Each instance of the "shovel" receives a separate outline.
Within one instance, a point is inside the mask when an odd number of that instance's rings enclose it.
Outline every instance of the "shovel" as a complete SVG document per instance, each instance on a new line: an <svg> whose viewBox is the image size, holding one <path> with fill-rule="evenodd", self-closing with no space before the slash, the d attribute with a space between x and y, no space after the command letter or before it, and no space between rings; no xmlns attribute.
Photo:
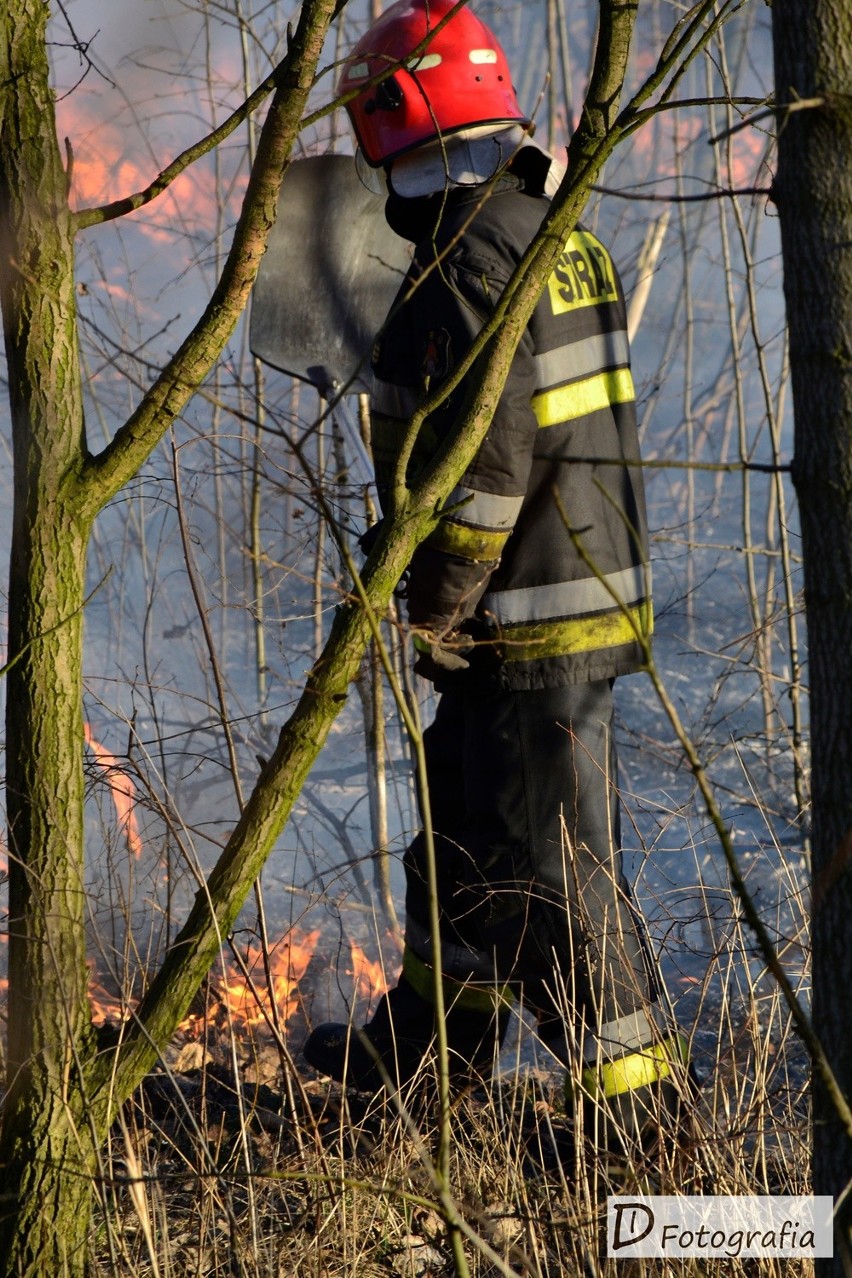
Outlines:
<svg viewBox="0 0 852 1278"><path fill-rule="evenodd" d="M384 197L367 190L358 177L353 156L326 155L293 161L282 182L277 215L253 291L250 331L250 349L262 362L313 385L324 399L371 391L372 379L369 358L375 336L389 311L411 261L411 247L390 229L384 217ZM343 411L345 429L362 464L367 455L350 411ZM367 478L373 469L367 461Z"/></svg>
<svg viewBox="0 0 852 1278"><path fill-rule="evenodd" d="M349 395L372 389L369 359L372 343L387 314L411 260L411 247L390 229L384 217L384 198L366 189L357 175L353 156L327 155L299 160L290 165L282 183L277 215L253 291L250 340L252 352L267 364L314 385L324 397L344 389Z"/></svg>

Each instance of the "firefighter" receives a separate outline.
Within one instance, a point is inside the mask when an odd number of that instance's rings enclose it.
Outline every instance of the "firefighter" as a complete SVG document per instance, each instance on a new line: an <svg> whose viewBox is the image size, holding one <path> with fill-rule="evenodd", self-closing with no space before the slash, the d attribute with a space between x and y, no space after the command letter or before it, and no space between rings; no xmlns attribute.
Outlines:
<svg viewBox="0 0 852 1278"><path fill-rule="evenodd" d="M402 1086L415 1077L434 1046L435 968L440 971L452 1076L456 1084L488 1073L514 995L537 1014L540 1034L573 1069L571 1089L633 1131L651 1117L682 1055L680 1038L661 1009L658 974L622 870L613 721L613 680L639 669L652 624L646 523L623 292L609 251L590 231L579 226L570 236L522 338L485 440L444 507L439 525L413 556L407 582L407 607L418 673L433 681L441 697L424 741L434 836L441 933L431 935L424 834L407 848L405 949L401 974L366 1027L320 1024L308 1038L303 1054L317 1070L361 1089ZM373 351L372 442L380 499L392 517L390 481L414 410L445 381L489 317L514 269L539 229L563 170L530 140L530 122L518 105L505 55L490 29L465 6L440 27L454 0L401 0L388 9L354 48L340 76L362 169L384 172L389 226L416 246L412 266ZM426 420L408 464L412 480L453 430L468 387L464 380ZM437 27L423 51L411 52Z"/></svg>

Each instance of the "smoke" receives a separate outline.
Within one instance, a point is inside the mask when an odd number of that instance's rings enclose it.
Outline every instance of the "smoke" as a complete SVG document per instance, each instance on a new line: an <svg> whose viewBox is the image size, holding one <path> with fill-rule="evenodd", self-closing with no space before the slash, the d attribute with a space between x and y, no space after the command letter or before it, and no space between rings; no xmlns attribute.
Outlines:
<svg viewBox="0 0 852 1278"><path fill-rule="evenodd" d="M207 23L204 15L172 0L148 0L143 5L127 0L105 7L94 0L79 0L69 8L69 23L58 15L52 32L57 96L57 127L60 138L68 138L74 155L72 202L78 207L119 199L146 187L181 151L205 136L243 98L241 59L233 30L215 22ZM195 220L199 214L209 222L210 181L186 176L170 197L180 205L180 216ZM225 182L233 183L245 149L244 137L222 153L231 156L231 171L224 174ZM172 220L178 211L173 205L166 214Z"/></svg>

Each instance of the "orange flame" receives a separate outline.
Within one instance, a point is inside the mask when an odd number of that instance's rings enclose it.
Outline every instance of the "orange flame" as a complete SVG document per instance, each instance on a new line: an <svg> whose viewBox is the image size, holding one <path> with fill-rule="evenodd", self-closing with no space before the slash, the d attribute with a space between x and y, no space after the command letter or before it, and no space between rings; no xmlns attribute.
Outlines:
<svg viewBox="0 0 852 1278"><path fill-rule="evenodd" d="M93 738L89 724L85 722L84 727L84 737L98 764L105 772L119 824L132 854L138 858L142 850L142 841L135 812L136 788L132 778L123 770L119 759L108 751Z"/></svg>
<svg viewBox="0 0 852 1278"><path fill-rule="evenodd" d="M162 143L163 159L152 163L147 143L139 132L124 126L119 119L104 119L103 103L98 94L81 91L57 103L57 122L60 135L72 139L74 156L72 202L77 207L97 206L148 188L156 174L157 162L165 164L193 138L172 137ZM211 166L196 163L177 177L153 204L128 215L152 241L173 244L176 231L191 232L195 229L215 225L216 210L221 206L236 214L247 187L248 173L236 172L228 181L226 188L222 189Z"/></svg>
<svg viewBox="0 0 852 1278"><path fill-rule="evenodd" d="M224 959L211 976L217 1007L213 1017L220 1023L227 1021L247 1028L258 1026L273 1020L272 1003L276 1004L280 1021L285 1023L299 1008L298 987L314 954L321 934L319 928L308 933L294 927L279 945L270 952L268 961L271 986L267 981L261 950L255 946L243 958L250 978L246 980L235 959ZM109 993L100 982L95 966L90 963L89 999L94 1025L100 1025L107 1021L124 1021L130 1018L130 1009L125 1002ZM202 1032L209 1015L192 1013L180 1023L179 1030L193 1038Z"/></svg>
<svg viewBox="0 0 852 1278"><path fill-rule="evenodd" d="M309 931L294 928L268 953L269 982L259 946L252 946L243 958L249 977L247 981L235 959L225 959L212 974L212 999L205 1012L189 1014L178 1027L178 1033L192 1040L200 1038L211 1024L222 1029L229 1025L236 1030L251 1030L273 1022L272 1003L276 1005L279 1022L283 1025L300 1010L300 985L317 950L321 935L320 928ZM119 1023L128 1021L133 1013L128 1001L110 992L103 984L94 961L90 959L88 994L93 1025L100 1027L107 1022ZM351 961L346 973L353 978L355 998L371 1001L388 988L383 961L370 959L361 946L353 941L350 945ZM0 976L0 1009L5 1004L8 992L8 981Z"/></svg>
<svg viewBox="0 0 852 1278"><path fill-rule="evenodd" d="M247 982L235 963L227 962L223 984L219 988L231 1019L252 1026L262 1024L267 1018L272 1019L272 1003L276 1005L281 1020L286 1022L299 1008L298 987L314 954L321 933L319 929L305 933L293 928L281 944L273 949L268 958L270 989L260 949L256 948L244 959L251 980Z"/></svg>
<svg viewBox="0 0 852 1278"><path fill-rule="evenodd" d="M381 958L372 961L357 943L353 942L350 947L351 951L352 966L347 972L354 977L356 997L372 1001L376 994L384 992L388 986L384 965Z"/></svg>

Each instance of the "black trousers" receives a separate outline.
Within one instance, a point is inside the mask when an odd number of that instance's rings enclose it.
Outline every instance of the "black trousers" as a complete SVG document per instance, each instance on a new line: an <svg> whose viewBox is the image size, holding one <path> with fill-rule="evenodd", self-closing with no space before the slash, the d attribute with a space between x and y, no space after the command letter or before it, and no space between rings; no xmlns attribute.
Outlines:
<svg viewBox="0 0 852 1278"><path fill-rule="evenodd" d="M500 980L522 987L524 1002L545 1016L571 1014L589 1029L624 1016L656 998L656 981L642 924L632 903L622 868L611 681L535 691L486 691L462 674L449 680L424 738L435 849L441 928L439 956L429 931L425 838L421 832L410 845L405 856L407 943L422 958L456 979Z"/></svg>

